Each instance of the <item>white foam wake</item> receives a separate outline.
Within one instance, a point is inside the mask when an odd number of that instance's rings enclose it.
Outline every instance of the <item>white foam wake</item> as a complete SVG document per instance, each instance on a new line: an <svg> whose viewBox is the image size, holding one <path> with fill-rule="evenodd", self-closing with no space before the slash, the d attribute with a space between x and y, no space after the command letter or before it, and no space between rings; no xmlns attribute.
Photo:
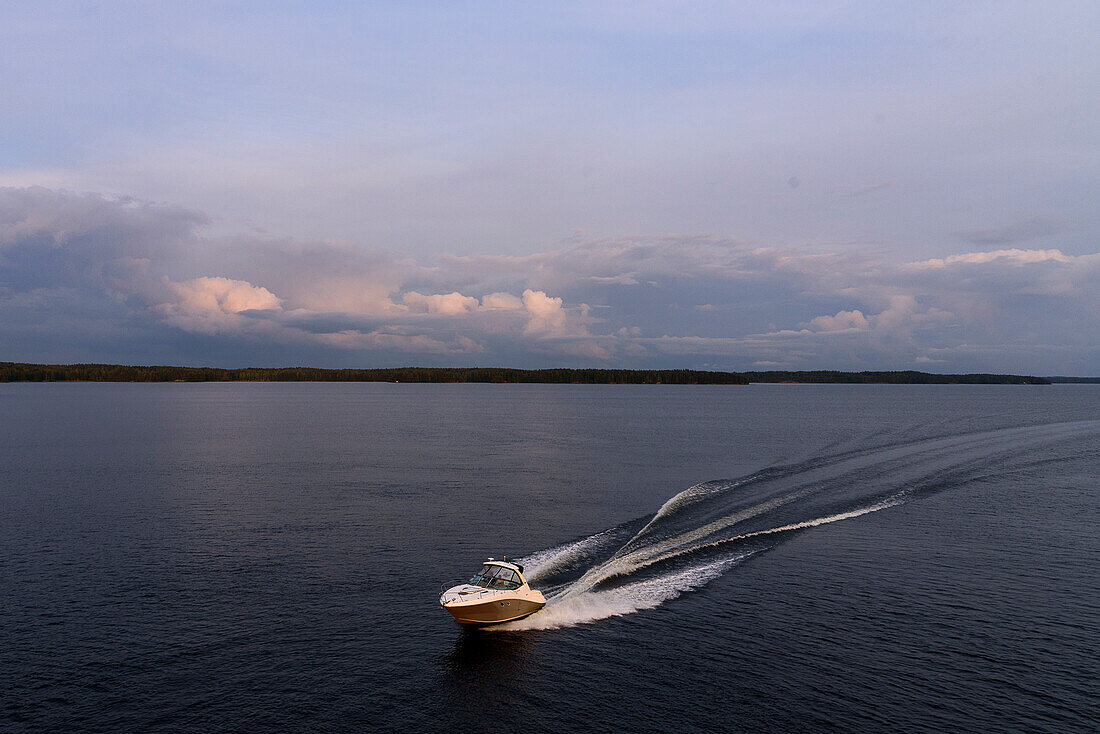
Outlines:
<svg viewBox="0 0 1100 734"><path fill-rule="evenodd" d="M571 596L549 604L542 610L527 618L488 629L501 631L518 630L550 629L590 623L611 617L631 614L642 610L651 609L686 592L703 586L749 555L743 555L681 570L677 572L607 590L587 592Z"/></svg>
<svg viewBox="0 0 1100 734"><path fill-rule="evenodd" d="M679 554L685 550L704 546L695 545L700 539L750 518L779 507L802 497L809 493L812 489L804 489L783 497L779 497L713 521L705 525L666 539L635 548L627 553L617 553L606 562L588 571L566 591L566 596L585 592L607 579L632 573L645 567ZM641 538L653 524L652 520L625 545L628 549Z"/></svg>
<svg viewBox="0 0 1100 734"><path fill-rule="evenodd" d="M526 630L559 628L594 622L614 616L621 616L656 607L689 591L703 586L752 554L755 550L609 589L592 589L599 583L614 576L623 576L690 551L721 546L734 541L809 528L850 519L896 506L904 501L906 493L902 492L885 500L854 510L698 544L655 544L656 553L646 554L644 561L636 557L629 562L617 557L591 570L576 582L550 598L546 607L528 618L490 628L494 630ZM567 555L574 547L599 537L592 537L550 550ZM766 504L780 504L789 497ZM723 517L722 526L728 525Z"/></svg>
<svg viewBox="0 0 1100 734"><path fill-rule="evenodd" d="M1012 460L1034 461L1027 451L1080 432L1094 434L1100 427L1100 421L1092 421L1001 429L975 434L950 435L850 452L788 467L779 467L734 481L700 483L672 497L625 543L618 545L636 524L631 522L585 538L529 555L524 561L531 579L573 578L556 586L540 585L549 602L538 614L496 629L544 629L582 624L652 608L703 585L746 557L774 545L787 533L847 520L902 504L907 499L965 484L987 471L1004 472Z"/></svg>
<svg viewBox="0 0 1100 734"><path fill-rule="evenodd" d="M603 545L614 538L614 529L609 529L577 541L564 544L530 554L520 560L525 569L525 575L528 580L538 579L564 569L581 559L586 557Z"/></svg>
<svg viewBox="0 0 1100 734"><path fill-rule="evenodd" d="M891 497L871 505L862 508L810 520L743 534L710 542L695 546L692 550L704 548L716 547L730 542L814 527L850 519L882 510L902 504L905 500L906 492L902 492ZM655 558L651 563L666 559L677 554L673 553Z"/></svg>

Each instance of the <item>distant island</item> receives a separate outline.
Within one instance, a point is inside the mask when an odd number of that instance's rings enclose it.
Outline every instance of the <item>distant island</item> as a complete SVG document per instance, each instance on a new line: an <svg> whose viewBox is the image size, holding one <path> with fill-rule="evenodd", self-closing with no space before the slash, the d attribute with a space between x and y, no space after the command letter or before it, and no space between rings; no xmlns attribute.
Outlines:
<svg viewBox="0 0 1100 734"><path fill-rule="evenodd" d="M1049 379L1043 377L985 373L969 374L938 374L915 371L876 371L848 372L824 370L822 371L769 371L741 373L752 383L835 383L858 384L991 384L1040 385L1051 384Z"/></svg>
<svg viewBox="0 0 1100 734"><path fill-rule="evenodd" d="M141 366L98 364L54 365L0 362L0 382L390 382L437 383L650 384L699 385L744 385L752 383L939 384L1050 384L1054 382L1100 382L1100 378L1053 378L1000 374L935 374L916 371L758 371L742 373L680 369L666 370L576 369L444 368L408 367L372 369L326 369L305 367L228 369L203 367Z"/></svg>
<svg viewBox="0 0 1100 734"><path fill-rule="evenodd" d="M1046 378L1050 382L1054 384L1100 384L1100 377L1083 377L1061 376L1051 376Z"/></svg>

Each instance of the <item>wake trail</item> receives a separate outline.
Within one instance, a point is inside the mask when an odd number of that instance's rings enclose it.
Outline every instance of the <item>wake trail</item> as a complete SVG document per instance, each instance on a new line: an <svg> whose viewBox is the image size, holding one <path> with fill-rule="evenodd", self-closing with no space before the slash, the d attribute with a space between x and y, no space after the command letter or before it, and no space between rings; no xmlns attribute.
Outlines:
<svg viewBox="0 0 1100 734"><path fill-rule="evenodd" d="M1080 439L1100 437L1100 421L1077 421L924 438L850 450L783 466L773 466L737 479L702 482L673 495L654 513L521 558L529 579L547 595L547 607L525 619L491 628L495 630L551 629L589 623L653 608L709 583L750 557L775 546L790 535L885 510L926 495L946 491L1035 464L1040 455L1043 462L1068 460L1080 450Z"/></svg>
<svg viewBox="0 0 1100 734"><path fill-rule="evenodd" d="M573 595L568 598L550 603L541 611L524 619L490 628L496 631L550 629L594 622L614 616L620 616L654 608L684 592L698 588L713 580L751 554L747 554L693 567L650 579L627 584L602 592L589 592Z"/></svg>

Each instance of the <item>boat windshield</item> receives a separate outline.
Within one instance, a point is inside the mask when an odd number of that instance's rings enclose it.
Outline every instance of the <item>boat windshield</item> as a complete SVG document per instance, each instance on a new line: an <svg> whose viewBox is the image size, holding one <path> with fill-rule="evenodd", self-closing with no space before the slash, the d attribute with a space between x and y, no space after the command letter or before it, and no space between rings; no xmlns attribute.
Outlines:
<svg viewBox="0 0 1100 734"><path fill-rule="evenodd" d="M470 580L470 584L478 587L492 589L514 590L520 587L521 581L518 575L510 569L492 564L485 564L477 574Z"/></svg>

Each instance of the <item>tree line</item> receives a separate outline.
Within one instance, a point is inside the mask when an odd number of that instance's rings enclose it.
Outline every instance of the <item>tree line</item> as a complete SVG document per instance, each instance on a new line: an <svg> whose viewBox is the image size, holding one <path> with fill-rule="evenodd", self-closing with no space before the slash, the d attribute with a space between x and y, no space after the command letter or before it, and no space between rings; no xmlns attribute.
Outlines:
<svg viewBox="0 0 1100 734"><path fill-rule="evenodd" d="M824 371L770 371L741 373L752 383L782 383L786 382L809 383L882 384L1051 384L1049 379L1041 377L1004 374L936 374L917 371L877 371L847 372L822 370Z"/></svg>
<svg viewBox="0 0 1100 734"><path fill-rule="evenodd" d="M609 384L743 385L751 383L947 384L1051 384L1048 378L1002 374L936 374L913 371L762 371L742 373L680 369L663 370L593 369L537 369L531 370L489 367L457 368L410 367L367 369L328 369L305 367L225 369L204 367L144 366L97 364L54 365L0 362L0 382L44 382L67 381L105 382L363 382Z"/></svg>
<svg viewBox="0 0 1100 734"><path fill-rule="evenodd" d="M0 363L0 382L92 381L97 382L232 382L243 381L266 382L402 382L425 383L552 383L595 384L694 384L743 385L749 382L738 373L689 370L562 369L456 368L435 368L413 367L369 369L327 369L303 367L222 369L201 367L137 366L98 364L50 365L18 363Z"/></svg>

